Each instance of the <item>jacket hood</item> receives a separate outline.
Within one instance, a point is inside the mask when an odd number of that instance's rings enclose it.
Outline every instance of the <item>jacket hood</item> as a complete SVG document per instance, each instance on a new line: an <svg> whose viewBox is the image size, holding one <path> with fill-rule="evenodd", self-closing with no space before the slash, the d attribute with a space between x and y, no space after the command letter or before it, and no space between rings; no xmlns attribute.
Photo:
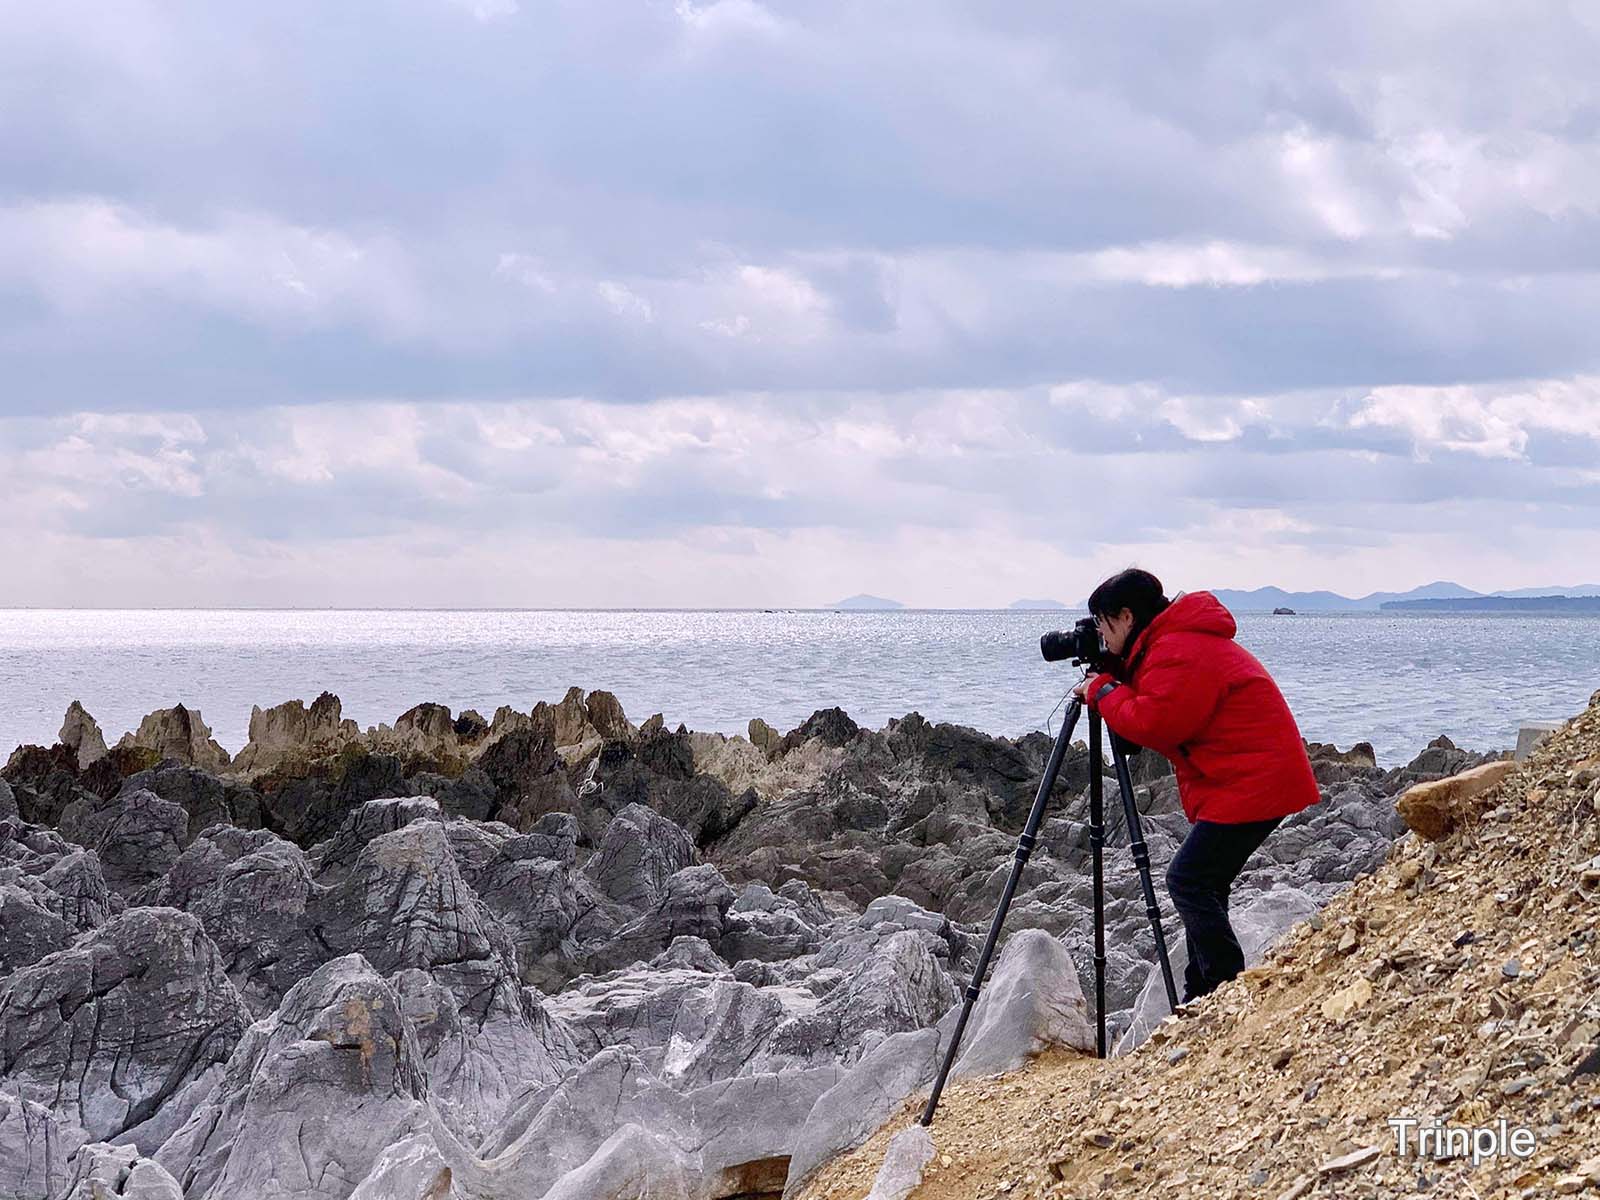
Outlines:
<svg viewBox="0 0 1600 1200"><path fill-rule="evenodd" d="M1168 607L1155 617L1125 654L1129 661L1163 633L1177 631L1203 633L1230 639L1234 638L1237 632L1237 623L1229 611L1210 591L1197 591L1183 594L1174 599Z"/></svg>

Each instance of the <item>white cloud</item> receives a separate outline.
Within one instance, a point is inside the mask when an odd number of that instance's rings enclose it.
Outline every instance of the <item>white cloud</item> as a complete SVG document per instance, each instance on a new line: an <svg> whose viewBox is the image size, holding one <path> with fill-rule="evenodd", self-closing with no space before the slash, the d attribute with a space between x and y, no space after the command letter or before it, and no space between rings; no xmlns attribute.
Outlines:
<svg viewBox="0 0 1600 1200"><path fill-rule="evenodd" d="M618 316L634 318L650 324L654 319L654 309L650 302L623 284L610 280L602 280L595 285L595 290L608 307Z"/></svg>
<svg viewBox="0 0 1600 1200"><path fill-rule="evenodd" d="M519 3L515 0L448 0L452 5L465 10L481 23L486 23L515 15L520 11Z"/></svg>
<svg viewBox="0 0 1600 1200"><path fill-rule="evenodd" d="M1530 382L1491 393L1387 391L1344 405L1296 394L1225 398L1174 396L1155 386L1104 389L1085 382L1038 390L973 389L898 395L676 397L628 406L577 398L487 403L363 403L188 414L102 414L0 421L0 465L14 530L26 530L41 552L10 556L7 603L61 603L93 563L94 593L109 603L150 603L149 556L171 567L166 603L259 603L293 585L296 603L819 604L864 589L923 604L1002 605L1024 593L1081 593L1132 554L1201 585L1373 588L1414 584L1416 566L1484 588L1532 585L1563 544L1576 556L1600 537L1575 536L1569 507L1595 488L1592 468L1538 462L1534 439L1544 433L1600 439L1600 385L1579 378ZM1488 568L1472 531L1515 524L1527 554L1526 570L1504 555ZM562 547L564 576L515 566L518 549L544 540ZM1359 435L1397 432L1426 455L1423 464ZM410 563L412 590L385 593L401 570L392 556ZM1246 430L1274 433L1272 449L1244 437ZM655 564L623 579L618 561ZM69 547L80 567L60 574ZM1451 467L1451 454L1486 466Z"/></svg>
<svg viewBox="0 0 1600 1200"><path fill-rule="evenodd" d="M0 209L0 267L12 281L31 286L52 306L67 313L95 315L125 305L186 300L274 325L322 325L352 319L394 334L413 334L420 328L423 307L404 255L382 237L360 241L345 234L286 223L270 216L234 214L205 225L182 226L152 218L100 199L42 202Z"/></svg>
<svg viewBox="0 0 1600 1200"><path fill-rule="evenodd" d="M1427 387L1388 386L1375 389L1357 404L1347 419L1350 428L1390 428L1411 436L1419 456L1435 450L1461 451L1488 458L1524 459L1531 435L1542 431L1593 439L1600 454L1600 377L1587 376L1566 380L1547 380L1518 385Z"/></svg>

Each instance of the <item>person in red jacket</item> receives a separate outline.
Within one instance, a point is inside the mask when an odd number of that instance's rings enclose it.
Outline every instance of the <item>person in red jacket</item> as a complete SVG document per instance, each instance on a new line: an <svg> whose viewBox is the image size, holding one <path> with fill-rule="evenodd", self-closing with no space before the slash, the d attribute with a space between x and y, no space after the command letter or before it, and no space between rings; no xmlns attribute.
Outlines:
<svg viewBox="0 0 1600 1200"><path fill-rule="evenodd" d="M1209 591L1189 592L1169 601L1158 578L1148 572L1131 568L1103 582L1087 602L1107 649L1121 661L1118 670L1087 678L1075 691L1115 733L1172 761L1184 812L1193 827L1167 868L1167 886L1186 933L1185 1003L1211 991L1243 970L1245 958L1227 916L1229 889L1248 858L1284 818L1322 799L1299 729L1277 685L1260 662L1234 639L1238 627L1232 615Z"/></svg>

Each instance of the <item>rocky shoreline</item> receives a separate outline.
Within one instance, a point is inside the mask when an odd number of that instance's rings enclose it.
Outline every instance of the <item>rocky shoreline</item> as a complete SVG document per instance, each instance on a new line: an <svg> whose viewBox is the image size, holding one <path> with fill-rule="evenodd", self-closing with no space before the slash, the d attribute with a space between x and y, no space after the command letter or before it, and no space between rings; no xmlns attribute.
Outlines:
<svg viewBox="0 0 1600 1200"><path fill-rule="evenodd" d="M0 775L0 1195L48 1199L106 1194L177 1200L288 1196L367 1200L623 1196L647 1181L652 1195L704 1198L776 1196L861 1139L930 1072L996 902L1051 742L1042 732L1011 740L910 715L869 731L830 708L783 734L754 719L745 738L670 729L659 714L635 726L611 694L573 689L559 702L482 716L427 703L363 732L329 695L253 711L248 745L230 756L192 709L160 709L112 746L76 702L54 747L19 747ZM1092 765L1081 745L1070 756L1007 926L1008 941L964 1045L963 1074L992 1074L1053 1043L1093 1050L1080 981L1091 977L1089 847L1081 799ZM1380 770L1368 747L1310 746L1324 802L1285 822L1235 886L1235 924L1253 952L1379 863L1403 827L1393 801L1404 788L1499 758L1458 749L1441 737L1408 765ZM1114 803L1107 860L1108 1009L1133 1041L1151 1015L1137 1006L1155 953ZM1134 761L1152 863L1162 868L1187 828L1167 764L1149 752Z"/></svg>

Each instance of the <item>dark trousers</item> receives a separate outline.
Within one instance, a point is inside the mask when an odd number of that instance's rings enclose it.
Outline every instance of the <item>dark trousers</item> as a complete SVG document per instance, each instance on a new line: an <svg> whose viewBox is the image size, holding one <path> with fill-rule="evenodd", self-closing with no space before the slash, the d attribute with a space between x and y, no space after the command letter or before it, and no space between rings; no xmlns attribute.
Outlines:
<svg viewBox="0 0 1600 1200"><path fill-rule="evenodd" d="M1228 919L1227 907L1231 885L1249 857L1284 818L1276 817L1268 820L1233 824L1198 820L1169 864L1166 876L1169 894L1185 928L1188 963L1185 973L1184 1003L1206 994L1244 970L1244 955Z"/></svg>

